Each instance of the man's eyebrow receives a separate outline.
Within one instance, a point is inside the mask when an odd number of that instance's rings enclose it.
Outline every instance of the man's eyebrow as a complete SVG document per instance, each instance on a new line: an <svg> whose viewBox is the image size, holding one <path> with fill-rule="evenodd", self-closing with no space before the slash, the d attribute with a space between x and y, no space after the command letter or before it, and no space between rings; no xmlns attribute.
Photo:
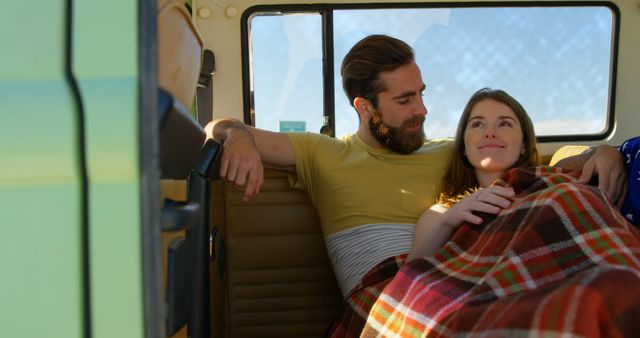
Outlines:
<svg viewBox="0 0 640 338"><path fill-rule="evenodd" d="M426 89L426 85L424 83L419 91L420 92L410 91L406 91L396 96L392 97L393 101L394 100L400 99L408 97L413 96L424 91Z"/></svg>

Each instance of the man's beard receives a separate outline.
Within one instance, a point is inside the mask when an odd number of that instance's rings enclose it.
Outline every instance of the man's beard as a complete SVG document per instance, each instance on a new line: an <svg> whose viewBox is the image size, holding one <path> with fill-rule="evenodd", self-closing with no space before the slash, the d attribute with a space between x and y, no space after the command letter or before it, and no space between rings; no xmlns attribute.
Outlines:
<svg viewBox="0 0 640 338"><path fill-rule="evenodd" d="M378 142L384 145L389 149L400 154L408 154L413 152L420 148L424 143L425 134L422 128L416 131L409 132L404 129L414 127L418 124L422 124L425 120L425 116L415 116L403 122L403 124L398 128L385 124L382 120L382 116L379 110L375 109L372 117L369 122L369 126L372 133Z"/></svg>

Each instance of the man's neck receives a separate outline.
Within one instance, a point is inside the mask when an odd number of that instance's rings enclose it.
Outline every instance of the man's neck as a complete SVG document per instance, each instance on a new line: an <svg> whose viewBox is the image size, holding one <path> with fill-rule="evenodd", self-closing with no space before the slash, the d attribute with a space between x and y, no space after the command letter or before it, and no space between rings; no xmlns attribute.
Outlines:
<svg viewBox="0 0 640 338"><path fill-rule="evenodd" d="M371 132L368 128L363 128L362 126L358 129L357 133L358 137L367 145L375 149L386 149L386 146L377 141L377 139L373 136Z"/></svg>

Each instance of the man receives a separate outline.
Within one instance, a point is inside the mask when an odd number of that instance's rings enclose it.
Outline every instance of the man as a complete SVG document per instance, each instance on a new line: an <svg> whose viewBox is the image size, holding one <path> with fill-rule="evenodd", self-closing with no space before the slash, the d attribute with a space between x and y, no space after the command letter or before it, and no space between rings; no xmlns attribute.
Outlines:
<svg viewBox="0 0 640 338"><path fill-rule="evenodd" d="M414 225L422 212L435 202L440 190L440 182L451 154L451 140L424 140L423 124L427 111L422 99L425 86L411 48L405 42L383 35L372 35L358 42L344 58L341 69L344 90L359 117L359 126L356 134L340 140L317 134L305 133L276 133L245 126L240 121L227 119L213 122L206 129L215 138L225 143L219 175L239 186L245 186L244 195L245 201L259 193L263 180L263 163L291 169L290 182L293 186L307 191L319 214L329 255L344 297L348 297L366 273L387 258L401 256L409 252L413 236ZM580 156L565 164L578 168L584 164L584 182L593 174L598 174L600 187L615 204L623 197L624 173L621 156L614 148L601 147L589 154Z"/></svg>

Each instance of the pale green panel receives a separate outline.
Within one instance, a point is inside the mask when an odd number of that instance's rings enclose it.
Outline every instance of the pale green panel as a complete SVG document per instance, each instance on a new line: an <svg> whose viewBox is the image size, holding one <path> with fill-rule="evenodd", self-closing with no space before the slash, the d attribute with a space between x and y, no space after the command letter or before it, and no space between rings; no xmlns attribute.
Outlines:
<svg viewBox="0 0 640 338"><path fill-rule="evenodd" d="M0 0L0 39L2 46L0 69L0 79L46 79L56 77L64 64L64 27L65 0L38 0L29 2Z"/></svg>
<svg viewBox="0 0 640 338"><path fill-rule="evenodd" d="M74 180L77 174L76 149L77 136L76 129L77 123L73 115L74 106L67 86L62 80L50 81L0 81L0 133L1 137L0 148L0 185L43 185L62 181L67 182Z"/></svg>
<svg viewBox="0 0 640 338"><path fill-rule="evenodd" d="M74 46L74 71L77 76L85 78L98 77L112 77L137 76L138 23L137 19L138 2L129 0L112 0L106 1L85 0L74 2L74 28L73 32Z"/></svg>
<svg viewBox="0 0 640 338"><path fill-rule="evenodd" d="M139 199L140 193L137 181L128 183L115 183L93 184L90 191L91 229L92 294L93 310L93 338L134 337L143 337L142 289L140 251L140 228Z"/></svg>
<svg viewBox="0 0 640 338"><path fill-rule="evenodd" d="M85 117L87 154L89 177L92 182L127 182L139 179L139 161L138 156L139 150L138 119L138 90L136 78L104 78L98 79L79 80L79 82L84 103Z"/></svg>
<svg viewBox="0 0 640 338"><path fill-rule="evenodd" d="M135 79L119 78L80 79L79 84L84 101L88 173L89 177L91 274L93 338L128 337L142 337L143 327L141 246L139 171L139 152L137 87Z"/></svg>
<svg viewBox="0 0 640 338"><path fill-rule="evenodd" d="M84 107L89 191L92 315L92 338L131 337L143 337L143 322L140 205L138 71L138 1L118 0L105 1L87 0L74 2L73 51L73 71L77 78Z"/></svg>
<svg viewBox="0 0 640 338"><path fill-rule="evenodd" d="M55 186L37 187L0 187L0 202L2 213L2 226L0 226L0 266L2 270L0 281L0 320L2 324L0 336L5 337L38 338L82 338L82 297L81 252L79 196L79 187L74 184L66 183Z"/></svg>
<svg viewBox="0 0 640 338"><path fill-rule="evenodd" d="M33 338L40 337L81 338L83 333L82 282L81 258L80 191L78 184L77 123L69 88L64 80L64 61L65 1L59 0L30 1L27 7L24 2L1 0L0 5L0 39L2 46L0 69L0 199L2 218L0 229L0 266L2 270L0 281L0 321L2 325L0 336Z"/></svg>

